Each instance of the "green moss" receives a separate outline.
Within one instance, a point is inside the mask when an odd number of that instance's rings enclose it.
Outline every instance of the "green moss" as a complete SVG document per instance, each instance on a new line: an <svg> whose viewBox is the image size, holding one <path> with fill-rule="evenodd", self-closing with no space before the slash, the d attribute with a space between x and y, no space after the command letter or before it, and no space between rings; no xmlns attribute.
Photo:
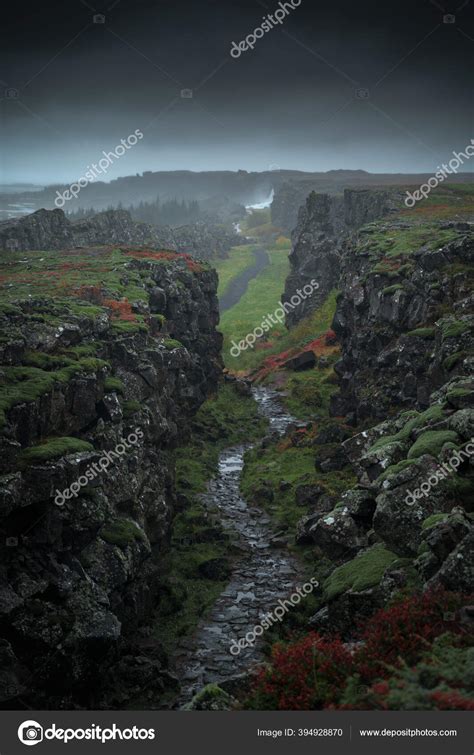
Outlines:
<svg viewBox="0 0 474 755"><path fill-rule="evenodd" d="M378 544L357 556L352 560L335 569L323 585L325 599L332 600L338 595L350 589L354 591L361 591L377 585L381 580L386 569L397 560L398 556L385 548L382 544Z"/></svg>
<svg viewBox="0 0 474 755"><path fill-rule="evenodd" d="M421 542L417 550L417 556L420 556L430 552L430 548L426 542Z"/></svg>
<svg viewBox="0 0 474 755"><path fill-rule="evenodd" d="M106 393L116 392L122 395L125 391L125 387L122 381L118 378L111 376L106 378L104 385L104 389Z"/></svg>
<svg viewBox="0 0 474 755"><path fill-rule="evenodd" d="M382 295L390 295L394 293L399 290L403 290L403 286L400 284L396 284L389 286L382 289Z"/></svg>
<svg viewBox="0 0 474 755"><path fill-rule="evenodd" d="M467 352L463 351L458 351L447 357L443 362L443 366L446 371L451 371L458 362L466 356L467 356Z"/></svg>
<svg viewBox="0 0 474 755"><path fill-rule="evenodd" d="M447 518L447 514L441 513L436 513L438 514L433 514L428 517L423 521L422 526L422 530L425 530L437 524L442 521L445 521Z"/></svg>
<svg viewBox="0 0 474 755"><path fill-rule="evenodd" d="M331 395L336 391L336 386L323 381L332 371L331 369L320 370L316 369L306 371L292 376L289 378L285 388L285 404L292 413L299 417L307 417L308 414L320 409L324 406L328 407Z"/></svg>
<svg viewBox="0 0 474 755"><path fill-rule="evenodd" d="M412 337L418 337L426 339L431 339L435 337L435 328L431 327L426 327L424 328L420 328L407 332L406 335Z"/></svg>
<svg viewBox="0 0 474 755"><path fill-rule="evenodd" d="M169 339L165 339L163 343L166 348L166 349L171 350L182 347L183 345L180 341L176 339L168 338Z"/></svg>
<svg viewBox="0 0 474 755"><path fill-rule="evenodd" d="M415 429L421 427L429 422L441 420L445 414L442 405L435 404L420 414L413 412L407 422L400 431L393 435L385 436L378 439L370 448L368 452L372 452L398 442L403 443L409 440L411 432Z"/></svg>
<svg viewBox="0 0 474 755"><path fill-rule="evenodd" d="M232 704L232 697L215 683L205 685L193 698L191 702L186 704L183 708L185 710L226 710L230 708Z"/></svg>
<svg viewBox="0 0 474 755"><path fill-rule="evenodd" d="M144 540L144 534L140 528L131 520L123 518L119 518L111 521L105 524L99 534L101 538L110 544L116 545L124 549L135 542Z"/></svg>
<svg viewBox="0 0 474 755"><path fill-rule="evenodd" d="M56 356L38 351L26 351L22 361L24 366L36 367L36 368L47 371L50 370L56 370L62 367L75 364L75 360L65 356Z"/></svg>
<svg viewBox="0 0 474 755"><path fill-rule="evenodd" d="M147 332L147 328L142 322L136 321L127 321L114 321L111 330L116 332L120 334L126 334L143 332Z"/></svg>
<svg viewBox="0 0 474 755"><path fill-rule="evenodd" d="M433 456L438 456L442 449L445 443L454 443L459 441L459 437L456 432L447 430L427 430L419 436L415 442L410 448L408 452L408 458L415 459L425 454Z"/></svg>
<svg viewBox="0 0 474 755"><path fill-rule="evenodd" d="M25 449L19 454L18 461L20 468L24 468L29 465L43 463L60 458L68 454L94 451L93 445L83 440L73 437L66 437L51 438L39 445Z"/></svg>
<svg viewBox="0 0 474 755"><path fill-rule="evenodd" d="M123 414L125 418L128 418L139 411L142 407L141 403L137 400L128 400L123 403L122 408Z"/></svg>
<svg viewBox="0 0 474 755"><path fill-rule="evenodd" d="M461 321L453 321L449 322L443 323L441 327L443 340L453 337L458 337L470 331L471 327L469 323Z"/></svg>
<svg viewBox="0 0 474 755"><path fill-rule="evenodd" d="M99 342L93 342L95 343L90 343L69 347L64 351L65 355L69 356L74 359L79 359L85 357L90 357L95 355L99 348L102 344Z"/></svg>
<svg viewBox="0 0 474 755"><path fill-rule="evenodd" d="M447 398L448 400L452 399L463 398L473 394L473 391L471 390L460 387L450 390L447 394Z"/></svg>
<svg viewBox="0 0 474 755"><path fill-rule="evenodd" d="M78 360L77 365L81 371L88 373L93 373L103 369L111 369L110 363L104 360L93 357L84 357Z"/></svg>
<svg viewBox="0 0 474 755"><path fill-rule="evenodd" d="M356 478L349 466L341 470L326 473L315 471L315 448L311 444L294 446L284 441L268 445L264 448L254 448L246 453L244 459L245 463L241 481L242 496L249 502L255 502L265 507L273 521L275 529L284 531L290 536L294 536L298 522L307 510L296 502L296 489L301 485L320 485L331 496L338 497L346 490L355 484ZM279 483L283 480L288 484L282 490ZM329 447L320 445L318 449L323 450Z"/></svg>
<svg viewBox="0 0 474 755"><path fill-rule="evenodd" d="M89 373L110 367L109 363L103 360L87 357L76 360L63 357L53 357L46 354L38 353L37 364L42 364L45 369L35 366L8 367L4 369L4 377L0 384L0 427L5 424L7 412L16 405L24 403L30 403L35 401L45 394L53 390L56 384L65 384L81 373Z"/></svg>
<svg viewBox="0 0 474 755"><path fill-rule="evenodd" d="M417 463L417 459L404 459L396 464L388 467L377 479L380 481L384 480L392 476L396 475L404 470Z"/></svg>

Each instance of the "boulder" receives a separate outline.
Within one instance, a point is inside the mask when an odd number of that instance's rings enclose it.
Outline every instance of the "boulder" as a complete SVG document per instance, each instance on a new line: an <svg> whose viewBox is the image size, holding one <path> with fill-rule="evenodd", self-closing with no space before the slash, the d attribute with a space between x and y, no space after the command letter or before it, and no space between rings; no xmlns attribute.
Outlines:
<svg viewBox="0 0 474 755"><path fill-rule="evenodd" d="M320 518L310 529L310 531L313 541L321 550L326 556L334 560L353 555L363 547L367 545L367 540L364 534L356 524L353 518L344 510L335 510Z"/></svg>

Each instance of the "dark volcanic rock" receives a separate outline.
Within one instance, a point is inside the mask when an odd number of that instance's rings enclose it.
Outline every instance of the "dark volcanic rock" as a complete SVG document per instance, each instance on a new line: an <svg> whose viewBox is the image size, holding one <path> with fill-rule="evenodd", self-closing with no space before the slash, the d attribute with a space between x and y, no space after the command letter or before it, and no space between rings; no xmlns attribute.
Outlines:
<svg viewBox="0 0 474 755"><path fill-rule="evenodd" d="M184 252L202 259L209 259L226 256L229 249L233 246L245 243L245 239L234 232L227 230L221 226L202 222L172 229L166 226L157 226L133 220L126 210L108 210L87 218L71 222L61 209L49 210L42 209L24 217L0 222L0 250L16 250L20 251L62 249L82 246L87 247L108 244L120 244Z"/></svg>
<svg viewBox="0 0 474 755"><path fill-rule="evenodd" d="M286 318L287 325L291 327L321 305L331 290L339 286L340 282L343 251L343 244L349 233L366 223L390 212L396 205L395 192L385 192L369 190L354 190L346 189L343 195L335 196L311 192L299 210L297 226L292 234L293 249L290 255L290 273L286 280L283 301L288 302L293 295L315 280L319 287L295 308L289 311Z"/></svg>
<svg viewBox="0 0 474 755"><path fill-rule="evenodd" d="M35 369L23 366L26 354L36 353L48 364L65 359L64 349L72 345L94 350L98 360L91 359L86 368L51 380L36 394L6 409L0 436L2 475L0 479L0 655L6 664L0 676L0 695L10 700L20 694L34 708L66 708L92 704L107 697L102 669L117 666L115 680L146 683L150 679L158 690L162 684L160 666L133 647L136 632L156 608L161 554L167 543L175 507L173 448L186 440L190 421L207 396L216 389L222 367L220 353L222 338L215 329L218 321L217 277L214 271L199 267L191 272L181 260L160 264L130 258L124 269L142 272L153 294L142 306L145 318L150 318L156 306L166 322L166 335L145 328L117 331L106 308L94 318L75 313L53 298L17 300L15 306L0 313L2 375L7 370L23 368L31 379ZM65 446L57 456L24 463L21 454L53 438L65 439L86 441L92 450L74 451ZM115 690L108 702L127 700L127 690ZM107 376L113 375L121 390L106 391ZM56 315L52 321L34 315L45 311ZM35 368L44 381L51 373ZM75 496L62 494L75 484ZM10 338L21 344L18 349L10 348ZM207 567L216 574L218 563Z"/></svg>
<svg viewBox="0 0 474 755"><path fill-rule="evenodd" d="M312 351L305 351L290 359L283 363L283 367L289 369L296 371L301 371L314 368L316 364L316 357Z"/></svg>

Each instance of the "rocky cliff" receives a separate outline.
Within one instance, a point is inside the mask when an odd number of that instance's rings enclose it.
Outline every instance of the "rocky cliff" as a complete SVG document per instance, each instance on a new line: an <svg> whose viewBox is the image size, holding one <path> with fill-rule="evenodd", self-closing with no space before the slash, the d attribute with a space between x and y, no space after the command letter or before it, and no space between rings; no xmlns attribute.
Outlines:
<svg viewBox="0 0 474 755"><path fill-rule="evenodd" d="M397 205L397 192L346 189L342 195L317 194L313 190L299 210L297 225L292 234L293 247L290 257L290 273L285 283L285 290L282 300L287 301L313 279L317 281L319 286L317 293L306 299L295 309L288 312L286 322L290 328L320 306L331 290L339 285L343 242L357 228L376 218L381 217L394 210Z"/></svg>
<svg viewBox="0 0 474 755"><path fill-rule="evenodd" d="M221 370L216 273L186 255L110 247L9 255L0 268L4 288L0 302L0 441L1 455L0 500L1 557L0 582L0 697L3 707L30 705L37 708L119 707L127 689L147 688L159 693L169 682L161 649L137 631L156 605L161 553L166 545L175 504L173 448L185 439L190 420L207 395L214 390Z"/></svg>
<svg viewBox="0 0 474 755"><path fill-rule="evenodd" d="M338 286L341 290L333 326L342 346L342 359L335 367L340 379L341 393L333 400L334 414L349 414L355 423L371 418L382 419L397 407L428 408L431 393L460 371L466 372L465 358L473 349L472 268L474 237L472 224L440 221L422 223L400 220L387 223L383 222L366 225L355 238L346 242L341 257L340 281Z"/></svg>
<svg viewBox="0 0 474 755"><path fill-rule="evenodd" d="M232 246L243 243L243 238L221 226L204 223L197 223L173 229L165 226L160 227L132 220L130 214L124 210L108 210L87 218L71 222L61 209L49 210L43 209L18 219L0 222L0 250L14 250L23 251L47 249L60 249L107 244L119 244L143 246L156 249L166 249L190 253L202 259L208 259L224 256Z"/></svg>
<svg viewBox="0 0 474 755"><path fill-rule="evenodd" d="M332 571L323 584L322 606L312 620L311 627L352 637L355 625L401 593L443 589L468 594L472 588L474 543L474 397L473 369L474 365L474 231L471 204L457 222L434 217L429 206L414 213L400 212L396 217L370 222L341 241L334 280L340 290L333 326L341 345L341 359L334 365L340 390L330 400L335 425L330 433L341 442L328 447L323 466L316 461L317 469L347 469L347 462L357 477L357 485L344 491L329 507L325 495L318 494L310 513L299 522L297 543L313 542L317 553L333 561ZM320 230L325 222L327 238L334 236L326 200L312 197L306 211ZM368 217L362 208L346 200L346 209L355 224ZM339 428L341 422L357 428L349 439ZM467 612L460 627L469 630ZM385 198L380 197L379 209L385 206Z"/></svg>

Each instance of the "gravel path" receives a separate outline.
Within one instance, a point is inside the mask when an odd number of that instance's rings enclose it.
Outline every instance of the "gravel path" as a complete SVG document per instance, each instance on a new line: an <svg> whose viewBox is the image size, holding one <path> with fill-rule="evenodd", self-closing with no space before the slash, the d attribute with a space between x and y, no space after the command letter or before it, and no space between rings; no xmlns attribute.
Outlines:
<svg viewBox="0 0 474 755"><path fill-rule="evenodd" d="M251 266L244 270L229 283L224 294L219 301L219 309L221 314L232 307L237 304L245 293L247 289L249 282L256 277L268 266L270 261L267 251L262 248L256 248L254 251L255 263Z"/></svg>

